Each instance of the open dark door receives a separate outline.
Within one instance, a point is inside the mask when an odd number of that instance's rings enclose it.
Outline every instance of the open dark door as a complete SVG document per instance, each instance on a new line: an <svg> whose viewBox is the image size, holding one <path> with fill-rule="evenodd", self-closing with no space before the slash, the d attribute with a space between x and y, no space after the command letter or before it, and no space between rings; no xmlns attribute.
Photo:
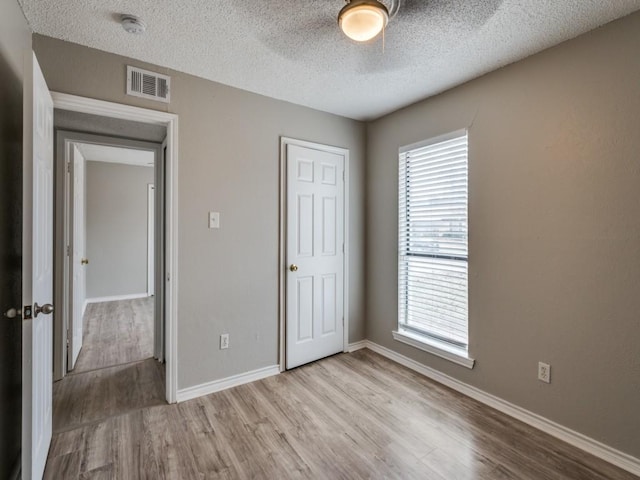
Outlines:
<svg viewBox="0 0 640 480"><path fill-rule="evenodd" d="M21 307L22 295L22 241L23 155L22 150L23 128L23 109L22 80L18 78L0 49L0 266L0 478L12 479L20 467L21 449L22 370L21 366L22 326L22 318L17 310Z"/></svg>

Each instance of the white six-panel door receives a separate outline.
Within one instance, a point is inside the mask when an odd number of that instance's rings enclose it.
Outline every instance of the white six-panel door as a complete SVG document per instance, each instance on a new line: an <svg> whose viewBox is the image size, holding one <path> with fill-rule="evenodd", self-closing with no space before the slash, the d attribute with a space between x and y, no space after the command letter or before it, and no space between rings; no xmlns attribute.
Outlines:
<svg viewBox="0 0 640 480"><path fill-rule="evenodd" d="M68 369L73 370L82 346L83 336L83 319L86 296L86 215L85 211L86 199L85 190L86 176L85 172L86 164L85 158L75 144L70 144L71 154L70 162L72 166L72 196L73 200L72 223L72 258L71 273L72 283L71 287L72 303L72 310L70 318L70 343L68 351Z"/></svg>
<svg viewBox="0 0 640 480"><path fill-rule="evenodd" d="M32 319L23 319L23 428L22 479L39 479L43 475L52 433L52 374L53 320L51 314L40 313L36 316L36 306L51 305L53 301L53 103L45 81L36 59L33 54L33 98L32 129L33 133L32 156L25 159L24 177L23 286L23 305L34 305ZM26 96L31 93L25 88Z"/></svg>
<svg viewBox="0 0 640 480"><path fill-rule="evenodd" d="M343 351L344 341L343 333L344 231L344 156L334 153L287 143L286 157L287 167L287 222L286 333L286 367L292 368Z"/></svg>

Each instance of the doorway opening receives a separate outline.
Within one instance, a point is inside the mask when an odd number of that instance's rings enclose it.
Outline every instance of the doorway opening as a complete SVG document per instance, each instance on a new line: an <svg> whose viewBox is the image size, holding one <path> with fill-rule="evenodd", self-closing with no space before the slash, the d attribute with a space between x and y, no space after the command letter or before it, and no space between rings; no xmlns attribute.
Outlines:
<svg viewBox="0 0 640 480"><path fill-rule="evenodd" d="M161 377L160 391L153 394L164 402L175 403L177 382L176 347L177 279L174 273L177 265L177 115L57 93L52 93L55 110L56 144L56 171L55 298L59 306L54 335L54 380L92 372L92 376L101 376L101 369L127 367L132 383L148 374L136 370L147 361ZM128 373L117 371L117 375L123 379Z"/></svg>
<svg viewBox="0 0 640 480"><path fill-rule="evenodd" d="M54 111L58 174L56 184L62 191L63 201L58 209L63 234L56 243L56 247L62 242L61 268L54 289L63 295L62 307L55 319L56 330L62 333L55 352L60 358L62 379L53 386L53 433L101 421L130 409L164 404L164 351L161 333L164 329L164 230L164 187L166 127L159 127L150 141L61 129L80 116L84 121L85 130L104 131L104 125L99 117ZM134 122L125 122L130 136L149 138L148 132L139 129ZM126 400L120 408L106 409L99 405L105 401L113 403L126 396Z"/></svg>
<svg viewBox="0 0 640 480"><path fill-rule="evenodd" d="M163 231L156 231L156 225L161 228L164 222L155 220L164 213L163 205L155 201L157 183L160 202L164 197L163 173L164 169L163 144L58 129L56 135L59 158L67 168L59 182L64 188L64 251L62 266L63 307L56 326L62 333L59 343L60 371L56 377L140 361L154 357L162 364L164 352L161 333L164 328L163 302L164 284L156 281L155 275L163 277ZM69 123L70 114L55 112L56 125ZM84 124L100 130L99 119L91 119ZM159 128L155 136L165 139L165 128ZM130 132L135 132L135 125L128 124ZM160 285L157 296L155 290L156 282Z"/></svg>

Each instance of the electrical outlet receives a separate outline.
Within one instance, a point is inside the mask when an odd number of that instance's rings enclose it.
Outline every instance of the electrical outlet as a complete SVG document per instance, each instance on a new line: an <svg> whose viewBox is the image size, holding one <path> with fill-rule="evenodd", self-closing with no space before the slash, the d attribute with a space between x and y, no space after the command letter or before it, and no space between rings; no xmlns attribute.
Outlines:
<svg viewBox="0 0 640 480"><path fill-rule="evenodd" d="M541 381L546 383L550 383L551 379L551 366L548 364L539 361L538 366L538 379Z"/></svg>
<svg viewBox="0 0 640 480"><path fill-rule="evenodd" d="M220 349L228 349L229 347L229 334L224 334L220 335Z"/></svg>

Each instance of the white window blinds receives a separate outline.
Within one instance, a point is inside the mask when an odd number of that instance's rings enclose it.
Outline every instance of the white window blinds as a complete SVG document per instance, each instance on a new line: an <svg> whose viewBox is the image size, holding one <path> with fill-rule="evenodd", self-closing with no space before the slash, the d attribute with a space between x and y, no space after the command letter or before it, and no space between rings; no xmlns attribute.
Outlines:
<svg viewBox="0 0 640 480"><path fill-rule="evenodd" d="M441 342L466 349L468 344L468 225L467 216L468 194L468 146L466 130L419 146L400 151L399 165L399 328Z"/></svg>

